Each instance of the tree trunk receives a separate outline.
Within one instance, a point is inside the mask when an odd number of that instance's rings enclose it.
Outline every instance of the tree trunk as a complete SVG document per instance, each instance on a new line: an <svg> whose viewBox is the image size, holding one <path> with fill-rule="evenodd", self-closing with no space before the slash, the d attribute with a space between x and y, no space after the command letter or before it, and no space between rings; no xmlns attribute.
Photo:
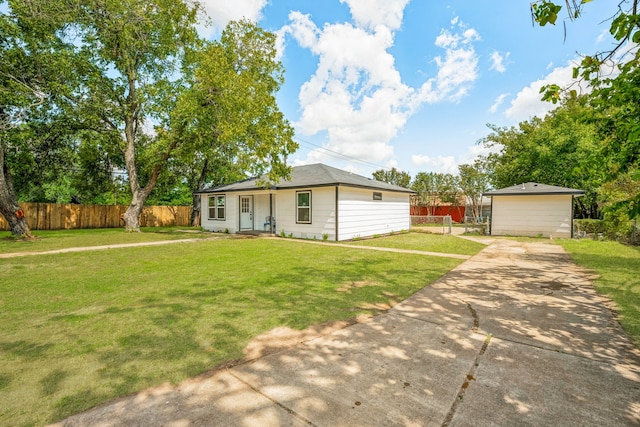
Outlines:
<svg viewBox="0 0 640 427"><path fill-rule="evenodd" d="M132 200L124 214L125 231L130 232L140 232L139 219L147 197L141 189L137 189L139 190L133 192Z"/></svg>
<svg viewBox="0 0 640 427"><path fill-rule="evenodd" d="M190 221L192 226L196 227L200 226L201 204L201 194L194 194L192 197L192 208Z"/></svg>
<svg viewBox="0 0 640 427"><path fill-rule="evenodd" d="M191 225L195 227L200 226L201 204L201 194L192 194L192 208L190 222L191 220ZM198 180L197 187L196 191L202 190L204 187L205 178L208 172L209 162L206 158Z"/></svg>
<svg viewBox="0 0 640 427"><path fill-rule="evenodd" d="M33 239L34 237L31 233L23 211L18 203L14 190L10 173L4 161L4 149L1 143L0 144L0 177L0 212L7 221L10 227L11 233L15 236L26 239Z"/></svg>

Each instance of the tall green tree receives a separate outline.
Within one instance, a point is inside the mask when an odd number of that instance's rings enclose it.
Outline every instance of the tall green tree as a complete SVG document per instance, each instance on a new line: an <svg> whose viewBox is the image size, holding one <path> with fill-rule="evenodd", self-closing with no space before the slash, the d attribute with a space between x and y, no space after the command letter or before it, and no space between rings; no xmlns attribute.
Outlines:
<svg viewBox="0 0 640 427"><path fill-rule="evenodd" d="M601 141L597 152L596 165L603 176L603 182L607 182L607 193L618 193L618 196L604 200L606 207L626 210L631 219L640 215L640 191L631 191L640 188L640 68L637 63L628 63L621 67L624 71L614 79L610 79L607 84L597 88L590 96L591 105L593 109L592 121L597 128ZM619 194L626 194L626 197L620 197Z"/></svg>
<svg viewBox="0 0 640 427"><path fill-rule="evenodd" d="M236 180L248 175L255 176L267 173L269 181L275 181L291 173L285 159L299 147L293 140L293 129L280 111L276 101L276 94L284 81L284 68L276 58L276 36L247 20L230 22L223 32L220 40L209 43L195 56L193 79L189 88L179 97L171 117L169 138L184 141L180 153L183 174L192 193L202 189L207 185L214 185ZM196 223L200 208L200 195L194 194L193 199L192 222Z"/></svg>
<svg viewBox="0 0 640 427"><path fill-rule="evenodd" d="M475 219L482 217L482 194L490 188L491 165L487 158L482 156L475 159L472 164L465 164L459 165L459 178L458 183L461 191L465 196L471 208L471 216Z"/></svg>
<svg viewBox="0 0 640 427"><path fill-rule="evenodd" d="M83 85L67 98L85 127L109 135L104 141L122 153L131 195L131 201L124 217L126 230L139 232L139 214L179 141L163 137L162 124L166 123L169 112L184 87L184 74L188 72L188 60L191 49L199 44L195 25L198 4L180 0L65 0L58 2L39 0L22 0L11 5L30 20L57 14L59 9L69 10L48 35L57 35L75 46L75 55L84 61L67 64L81 78Z"/></svg>
<svg viewBox="0 0 640 427"><path fill-rule="evenodd" d="M581 217L594 218L598 216L597 193L605 174L599 164L599 156L600 134L589 118L593 111L586 101L586 97L575 99L569 99L543 119L535 117L529 121L521 122L517 127L501 128L490 126L492 133L480 141L487 147L499 148L499 152L488 156L492 163L492 185L498 188L531 181L552 185L583 189L586 193L585 197L576 198L577 215Z"/></svg>
<svg viewBox="0 0 640 427"><path fill-rule="evenodd" d="M630 0L618 3L617 8L610 18L610 33L616 41L612 48L596 52L583 58L579 66L574 68L574 78L588 81L593 91L589 97L593 108L593 122L598 128L602 145L598 151L600 171L604 173L604 179L610 194L611 186L640 178L638 159L640 155L640 122L638 90L639 79L640 51L637 47L640 42L640 19L639 0ZM532 17L541 27L548 23L554 23L563 6L548 0L542 0L532 3ZM542 87L543 99L556 103L564 96L575 96L575 92L570 88L562 88L555 84ZM630 217L640 216L640 194L627 192L628 196L625 200L615 197L617 208L624 205ZM588 7L589 1L565 1L567 15L571 20L579 19L584 9ZM603 73L604 65L608 69L615 63L618 69L617 73ZM624 184L619 184L626 189L637 187Z"/></svg>
<svg viewBox="0 0 640 427"><path fill-rule="evenodd" d="M18 203L18 198L14 184L20 185L25 175L34 172L51 171L50 167L34 170L28 168L35 161L45 166L54 165L64 150L65 143L69 141L57 129L66 125L57 118L63 109L60 103L61 97L52 94L67 94L75 79L66 66L75 60L70 43L62 38L55 30L66 10L65 5L60 5L49 14L43 15L39 4L35 4L31 14L24 14L27 5L21 2L0 1L0 85L0 212L7 221L13 235L28 238L32 237L28 224ZM59 126L52 126L56 121Z"/></svg>
<svg viewBox="0 0 640 427"><path fill-rule="evenodd" d="M372 174L373 178L381 182L385 182L391 184L406 188L409 188L411 181L411 177L409 173L399 170L394 167L392 169L388 170L383 169L377 170Z"/></svg>
<svg viewBox="0 0 640 427"><path fill-rule="evenodd" d="M457 204L460 195L461 195L457 177L451 174L431 172L418 172L411 183L411 189L417 192L417 205L427 207L428 215L433 215L436 208L445 204Z"/></svg>

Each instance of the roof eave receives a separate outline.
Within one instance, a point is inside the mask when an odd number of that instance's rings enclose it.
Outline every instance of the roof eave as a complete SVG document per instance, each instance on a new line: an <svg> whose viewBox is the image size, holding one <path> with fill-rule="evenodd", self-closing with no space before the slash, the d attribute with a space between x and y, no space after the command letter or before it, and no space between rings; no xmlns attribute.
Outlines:
<svg viewBox="0 0 640 427"><path fill-rule="evenodd" d="M379 191L385 191L398 193L417 194L416 191L408 189L392 189L373 186L360 185L354 184L336 182L334 183L327 183L303 185L279 186L262 187L240 188L233 188L229 189L221 188L217 188L201 190L195 192L192 194L234 193L232 192L258 191L274 191L292 189L317 188L324 187L333 187L338 186L367 189Z"/></svg>
<svg viewBox="0 0 640 427"><path fill-rule="evenodd" d="M584 196L586 192L582 191L568 191L564 192L518 192L496 193L491 192L487 193L483 193L483 197L504 196L524 196L547 195L565 195Z"/></svg>

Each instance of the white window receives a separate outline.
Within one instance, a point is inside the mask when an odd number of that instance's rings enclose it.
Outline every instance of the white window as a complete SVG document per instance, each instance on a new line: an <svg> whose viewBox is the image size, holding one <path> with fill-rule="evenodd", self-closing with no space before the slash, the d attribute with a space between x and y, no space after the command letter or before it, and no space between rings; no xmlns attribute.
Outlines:
<svg viewBox="0 0 640 427"><path fill-rule="evenodd" d="M225 220L225 204L226 202L225 195L212 195L214 196L209 196L209 200L208 204L209 210L209 214L208 219L217 220Z"/></svg>
<svg viewBox="0 0 640 427"><path fill-rule="evenodd" d="M296 193L297 207L297 212L296 219L297 223L302 223L311 224L311 191L300 191Z"/></svg>

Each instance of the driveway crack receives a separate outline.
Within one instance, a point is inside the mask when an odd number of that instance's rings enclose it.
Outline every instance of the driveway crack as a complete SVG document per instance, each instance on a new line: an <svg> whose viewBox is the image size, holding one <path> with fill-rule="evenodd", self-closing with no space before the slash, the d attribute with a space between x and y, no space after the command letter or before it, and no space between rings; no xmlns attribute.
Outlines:
<svg viewBox="0 0 640 427"><path fill-rule="evenodd" d="M484 355L492 338L492 334L486 335L486 337L478 353L475 358L473 363L462 384L459 389L455 399L441 426L445 427L449 426L456 412L458 407L463 400L466 392L472 381L476 380L475 375L480 363L480 357ZM476 329L479 325L478 315L471 305L466 303L474 318L474 329Z"/></svg>
<svg viewBox="0 0 640 427"><path fill-rule="evenodd" d="M293 416L294 416L308 425L314 427L318 427L317 425L292 409L281 403L277 400L268 395L263 392L258 388L249 383L239 376L235 374L232 370L228 370L227 372L239 381L244 384L254 392L262 396L270 401L274 404Z"/></svg>

